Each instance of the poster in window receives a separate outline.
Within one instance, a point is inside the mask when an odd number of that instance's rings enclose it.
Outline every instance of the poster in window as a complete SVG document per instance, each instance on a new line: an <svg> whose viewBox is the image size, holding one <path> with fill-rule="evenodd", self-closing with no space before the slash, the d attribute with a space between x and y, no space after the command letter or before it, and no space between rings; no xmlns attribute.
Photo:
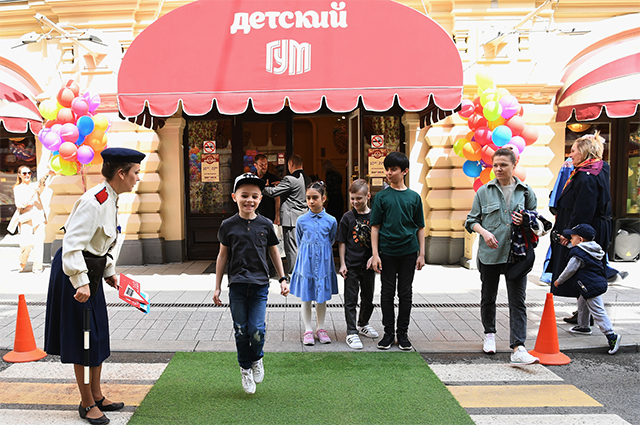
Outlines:
<svg viewBox="0 0 640 425"><path fill-rule="evenodd" d="M220 154L201 154L201 170L202 182L220 182Z"/></svg>
<svg viewBox="0 0 640 425"><path fill-rule="evenodd" d="M369 177L384 177L385 175L384 160L387 155L387 149L368 149L368 163Z"/></svg>

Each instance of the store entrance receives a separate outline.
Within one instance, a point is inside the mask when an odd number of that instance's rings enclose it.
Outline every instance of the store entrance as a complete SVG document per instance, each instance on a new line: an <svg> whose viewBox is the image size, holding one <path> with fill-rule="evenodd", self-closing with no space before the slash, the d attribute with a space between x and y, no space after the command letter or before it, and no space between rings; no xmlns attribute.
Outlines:
<svg viewBox="0 0 640 425"><path fill-rule="evenodd" d="M305 173L313 180L323 180L327 186L327 212L339 220L349 207L348 188L354 179L363 178L374 184L371 188L373 194L382 188L383 178L369 176L371 136L382 136L387 151L400 150L400 141L403 136L399 117L379 114L369 115L359 109L350 114L321 113L310 115L295 115L288 110L275 115L260 115L248 112L240 116L230 117L221 115L188 120L185 133L186 205L187 260L212 260L216 258L219 248L217 232L222 221L236 213L237 209L231 198L231 194L234 178L243 172L257 173L254 163L256 155L264 155L267 161L267 170L279 180L288 172L286 162L293 153L302 156Z"/></svg>

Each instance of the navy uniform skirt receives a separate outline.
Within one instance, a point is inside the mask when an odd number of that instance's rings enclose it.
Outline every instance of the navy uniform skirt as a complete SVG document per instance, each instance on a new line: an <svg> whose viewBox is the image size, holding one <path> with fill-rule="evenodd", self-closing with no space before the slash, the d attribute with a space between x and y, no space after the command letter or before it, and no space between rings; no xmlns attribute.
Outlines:
<svg viewBox="0 0 640 425"><path fill-rule="evenodd" d="M60 355L62 363L69 363L84 365L84 348L83 317L85 308L91 308L90 357L90 367L99 367L110 354L108 316L101 278L96 293L85 303L80 303L74 299L76 290L72 285L68 276L62 270L62 247L56 253L52 261L46 308L45 327L45 350L48 354Z"/></svg>

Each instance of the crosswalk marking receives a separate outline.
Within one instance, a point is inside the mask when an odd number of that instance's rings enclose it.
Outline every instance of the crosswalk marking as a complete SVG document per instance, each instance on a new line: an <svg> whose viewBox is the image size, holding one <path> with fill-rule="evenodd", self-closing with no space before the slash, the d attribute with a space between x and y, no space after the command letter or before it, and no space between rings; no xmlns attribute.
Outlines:
<svg viewBox="0 0 640 425"><path fill-rule="evenodd" d="M570 385L483 385L479 386L448 386L449 390L464 408L477 408L494 407L498 408L515 407L544 407L577 406L602 406L601 404L574 386Z"/></svg>
<svg viewBox="0 0 640 425"><path fill-rule="evenodd" d="M434 364L429 366L444 383L463 382L503 382L526 381L562 381L563 379L542 365L514 366L507 364L449 364L445 365L439 364Z"/></svg>
<svg viewBox="0 0 640 425"><path fill-rule="evenodd" d="M617 415L603 414L588 414L580 415L574 414L572 415L564 414L562 415L471 415L472 420L478 425L511 425L515 424L524 425L539 425L543 424L566 425L582 425L586 424L593 425L631 425Z"/></svg>
<svg viewBox="0 0 640 425"><path fill-rule="evenodd" d="M28 410L20 409L10 409L0 410L0 423L8 425L11 424L18 424L27 425L32 424L45 425L61 425L70 424L87 425L86 421L79 418L77 408L69 408L69 410L38 410L32 409ZM134 412L107 412L110 420L109 425L127 425Z"/></svg>
<svg viewBox="0 0 640 425"><path fill-rule="evenodd" d="M0 382L0 399L2 404L23 404L46 405L73 405L77 406L80 400L80 395L76 384L66 383L61 384L45 383ZM102 384L103 393L108 395L110 400L122 401L129 406L138 406L152 387L151 385L109 384Z"/></svg>
<svg viewBox="0 0 640 425"><path fill-rule="evenodd" d="M64 364L56 362L31 362L29 363L19 363L13 364L6 369L0 372L0 379L23 379L56 380L75 382L74 372L72 364ZM160 376L166 367L165 363L103 363L101 376L103 382L110 381L156 381Z"/></svg>

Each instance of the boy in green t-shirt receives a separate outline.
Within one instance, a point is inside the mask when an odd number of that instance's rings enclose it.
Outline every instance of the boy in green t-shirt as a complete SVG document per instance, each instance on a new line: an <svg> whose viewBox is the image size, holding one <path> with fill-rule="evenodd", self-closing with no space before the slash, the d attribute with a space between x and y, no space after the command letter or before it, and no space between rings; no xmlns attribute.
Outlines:
<svg viewBox="0 0 640 425"><path fill-rule="evenodd" d="M412 285L415 269L421 270L425 263L425 252L423 204L420 195L406 187L404 178L408 172L409 162L407 156L400 152L392 152L383 160L387 179L390 186L376 195L373 201L371 216L372 268L381 274L381 296L380 300L384 330L384 336L378 343L378 349L390 349L397 335L399 348L403 350L411 350L412 346L408 336L412 299ZM396 293L396 282L399 302L397 330L394 329L395 325L394 298Z"/></svg>

